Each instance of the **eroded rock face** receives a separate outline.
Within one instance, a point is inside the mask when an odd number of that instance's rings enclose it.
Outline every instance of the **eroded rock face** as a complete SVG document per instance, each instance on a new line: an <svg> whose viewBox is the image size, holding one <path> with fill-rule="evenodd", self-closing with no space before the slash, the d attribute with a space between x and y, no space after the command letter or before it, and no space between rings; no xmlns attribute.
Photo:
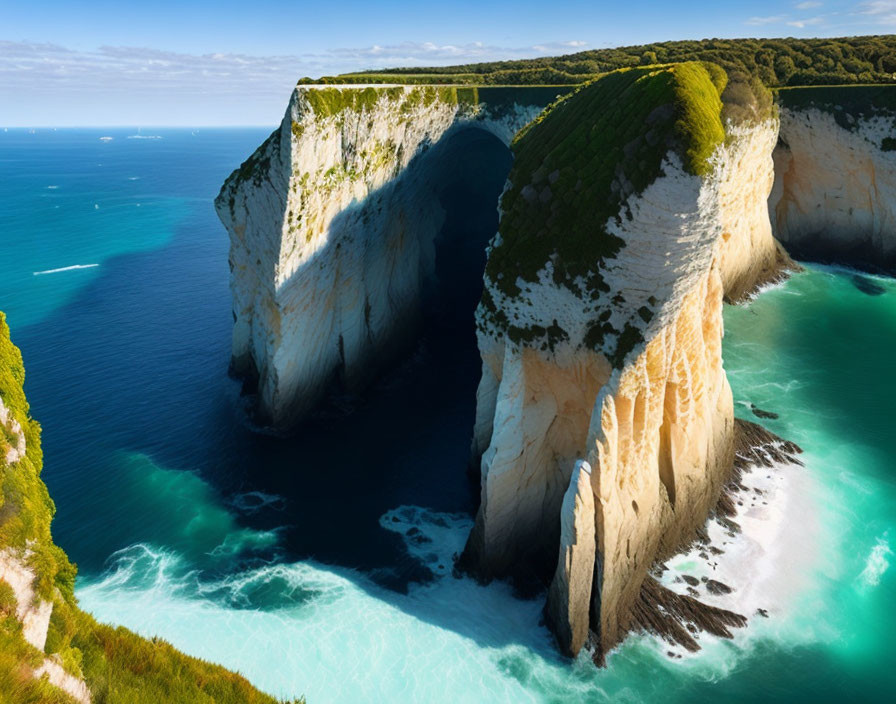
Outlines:
<svg viewBox="0 0 896 704"><path fill-rule="evenodd" d="M11 415L2 398L0 399L0 430L3 434L0 438L0 448L5 454L5 460L7 464L13 464L17 462L25 456L26 448L26 440L20 423Z"/></svg>
<svg viewBox="0 0 896 704"><path fill-rule="evenodd" d="M725 162L719 193L721 213L722 239L718 255L719 266L727 301L738 303L753 294L759 286L775 282L785 276L787 270L798 268L773 235L772 225L765 212L775 179L775 164L772 156L777 140L778 132L775 128L752 130L735 127L731 131L738 136L725 152Z"/></svg>
<svg viewBox="0 0 896 704"><path fill-rule="evenodd" d="M459 129L483 129L508 144L514 133L536 115L544 105L506 103L498 110L462 102L453 88L416 87L354 88L300 87L294 93L282 124L248 161L228 179L216 201L216 210L231 236L230 259L234 322L232 367L236 373L257 378L260 420L286 428L314 407L333 384L350 391L359 390L415 335L424 291L434 272L434 241L445 217L436 195L443 172L439 163L453 158L447 141Z"/></svg>
<svg viewBox="0 0 896 704"><path fill-rule="evenodd" d="M37 599L33 586L34 575L22 559L11 550L0 551L0 579L11 586L17 601L16 616L22 624L24 640L39 650L43 650L47 635L53 605L51 601Z"/></svg>
<svg viewBox="0 0 896 704"><path fill-rule="evenodd" d="M704 174L689 173L673 150L666 154L658 175L642 192L628 197L601 229L622 243L580 280L558 280L550 257L534 281L518 278L512 287L491 270L477 318L484 374L478 392L474 452L481 452L482 503L460 565L484 577L517 577L521 565L551 580L546 614L563 652L575 655L594 631L599 652L607 652L632 627L647 571L656 561L690 541L705 521L731 471L734 457L733 401L721 358L723 298L740 298L780 273L789 261L773 238L765 204L773 181L771 153L777 139L777 121L770 119L739 127L729 126L727 139L714 150ZM505 220L493 247L504 247ZM554 165L532 171L534 180ZM533 198L545 188L533 186ZM598 281L589 288L580 281Z"/></svg>
<svg viewBox="0 0 896 704"><path fill-rule="evenodd" d="M794 256L815 260L846 263L891 272L896 271L896 152L891 144L896 134L896 114L883 111L854 115L844 109L813 107L781 108L781 142L774 152L776 181L768 206L776 236Z"/></svg>
<svg viewBox="0 0 896 704"><path fill-rule="evenodd" d="M0 550L0 582L4 582L11 587L16 600L16 617L22 625L22 636L27 643L40 651L44 651L53 607L53 601L37 598L34 586L35 576L33 571L27 564L28 552L21 554L11 549ZM52 685L64 691L80 704L91 704L91 695L85 681L65 671L58 660L58 656L52 656L44 659L43 663L32 673L35 678L46 677Z"/></svg>
<svg viewBox="0 0 896 704"><path fill-rule="evenodd" d="M555 631L557 640L567 655L575 656L588 637L592 588L595 569L595 507L590 464L579 460L574 469L561 508L560 555L553 580L548 593L546 611Z"/></svg>

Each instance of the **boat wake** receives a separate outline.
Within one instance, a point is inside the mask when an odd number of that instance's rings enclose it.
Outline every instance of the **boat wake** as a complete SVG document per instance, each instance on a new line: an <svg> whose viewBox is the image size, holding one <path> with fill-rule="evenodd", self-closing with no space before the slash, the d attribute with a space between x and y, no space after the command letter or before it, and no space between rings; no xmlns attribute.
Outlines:
<svg viewBox="0 0 896 704"><path fill-rule="evenodd" d="M94 268L98 267L99 263L93 263L89 264L81 264L47 270L33 272L34 276L44 275L76 270Z"/></svg>

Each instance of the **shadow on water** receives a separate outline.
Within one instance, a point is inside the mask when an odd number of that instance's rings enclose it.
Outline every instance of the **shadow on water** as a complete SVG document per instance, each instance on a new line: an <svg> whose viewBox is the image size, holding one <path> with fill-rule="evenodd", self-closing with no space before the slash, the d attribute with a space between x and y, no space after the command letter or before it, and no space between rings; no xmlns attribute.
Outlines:
<svg viewBox="0 0 896 704"><path fill-rule="evenodd" d="M438 195L447 215L437 248L436 268L442 290L427 312L422 333L413 351L364 397L352 414L311 419L287 439L251 433L244 419L237 382L227 378L231 324L226 239L209 203L197 204L170 244L161 250L124 255L105 263L97 279L48 319L16 334L28 367L27 387L34 414L44 424L45 478L58 507L54 536L86 574L98 574L111 553L138 542L183 548L198 536L229 531L229 517L210 510L201 518L190 513L198 487L211 485L201 502L230 506L241 527L256 531L278 529L277 560L310 559L368 572L382 585L403 592L409 580L425 581L431 572L407 554L401 537L378 526L381 514L400 505L423 505L438 511L472 512L474 497L465 472L480 369L472 313L480 292L485 244L497 229L496 204L510 165L510 151L494 137L478 130L470 154ZM220 561L201 565L219 573L240 569L245 563L222 566ZM260 550L256 555L269 560L273 554Z"/></svg>

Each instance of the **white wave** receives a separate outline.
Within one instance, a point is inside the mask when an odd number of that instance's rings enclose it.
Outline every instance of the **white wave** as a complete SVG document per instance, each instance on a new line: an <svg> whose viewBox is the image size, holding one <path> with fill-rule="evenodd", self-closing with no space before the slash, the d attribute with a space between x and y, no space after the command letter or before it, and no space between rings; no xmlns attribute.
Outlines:
<svg viewBox="0 0 896 704"><path fill-rule="evenodd" d="M700 545L667 561L668 570L660 578L664 585L680 593L688 593L685 575L699 579L697 599L739 613L750 619L746 628L734 630L733 645L744 653L751 650L754 643L771 637L779 646L829 640L836 635L817 616L819 604L818 572L831 572L822 543L821 532L825 527L819 515L821 501L816 494L820 488L808 469L788 464L770 468L756 467L745 472L741 482L745 489L735 494L737 513L733 519L742 530L733 534L716 519L709 520L707 528L712 548L723 551L720 555ZM731 643L706 634L699 634L703 651L690 656L680 648L663 648L694 662L693 667L724 673L736 666L737 658L731 658ZM706 580L720 582L733 590L727 594L713 594L708 591Z"/></svg>
<svg viewBox="0 0 896 704"><path fill-rule="evenodd" d="M50 185L46 187L49 190L55 190L59 188L59 186L55 185Z"/></svg>
<svg viewBox="0 0 896 704"><path fill-rule="evenodd" d="M156 140L164 138L159 135L129 135L126 139L143 139Z"/></svg>
<svg viewBox="0 0 896 704"><path fill-rule="evenodd" d="M107 142L112 141L114 138L110 136L104 136L99 138L100 141Z"/></svg>
<svg viewBox="0 0 896 704"><path fill-rule="evenodd" d="M184 559L168 550L138 545L116 554L106 573L97 580L79 580L77 594L81 605L102 620L123 625L146 636L159 635L186 652L242 672L256 685L280 698L307 695L311 701L350 702L383 700L393 702L451 701L469 703L489 701L502 702L597 701L607 690L619 702L638 701L641 694L652 700L662 695L664 678L653 666L664 667L664 658L644 646L644 638L634 638L614 656L614 668L597 671L586 655L571 663L558 654L542 621L542 601L515 599L508 584L481 585L471 578L454 578L442 570L431 583L410 585L406 595L384 589L356 570L326 566L311 560L288 564L269 564L219 579L202 580ZM445 514L413 506L402 506L381 516L380 524L406 537L409 551L429 564L448 564L466 538L472 520L467 516ZM671 668L665 671L666 679L680 676ZM277 667L271 665L270 653L278 653ZM641 675L646 664L652 670L649 679Z"/></svg>
<svg viewBox="0 0 896 704"><path fill-rule="evenodd" d="M882 537L878 538L876 544L871 551L868 557L864 568L859 578L862 585L868 587L877 586L880 582L882 576L887 570L889 566L888 556L893 552L887 540L887 532Z"/></svg>
<svg viewBox="0 0 896 704"><path fill-rule="evenodd" d="M90 264L81 264L47 270L33 272L34 276L51 274L75 270L84 269L95 268L99 266L98 262Z"/></svg>
<svg viewBox="0 0 896 704"><path fill-rule="evenodd" d="M710 527L726 554L705 561L695 553L669 561L668 583L679 573L706 574L735 588L732 598L701 595L701 599L753 615L758 607L769 610L770 619L756 618L730 642L702 636L703 652L675 661L665 656L671 649L657 638L635 634L611 654L608 669L597 670L584 653L572 663L559 656L542 619L542 599L515 599L509 586L498 582L484 586L469 578L451 577L452 557L462 549L472 521L468 515L443 513L415 506L401 506L381 516L380 526L403 537L409 554L431 568L436 578L426 584L411 584L406 594L388 591L355 570L328 566L310 560L289 564L269 564L218 579L204 580L175 552L139 545L116 554L107 572L96 581L80 581L77 592L81 605L102 620L123 625L146 636L159 635L190 654L239 670L260 688L280 697L308 696L311 701L346 702L384 700L394 702L443 701L461 702L636 701L689 701L683 678L718 679L734 669L759 637L796 642L817 636L800 623L787 628L790 607L805 596L805 580L817 550L813 521L792 522L793 515L812 516L815 510L805 468L752 471L743 481L756 499L746 502L738 517L744 532L734 539L720 534L721 526ZM751 489L761 485L769 491L762 497ZM271 667L271 652L278 653L277 667Z"/></svg>
<svg viewBox="0 0 896 704"><path fill-rule="evenodd" d="M133 177L128 177L128 180L133 181L139 180L141 178L138 176L131 176Z"/></svg>

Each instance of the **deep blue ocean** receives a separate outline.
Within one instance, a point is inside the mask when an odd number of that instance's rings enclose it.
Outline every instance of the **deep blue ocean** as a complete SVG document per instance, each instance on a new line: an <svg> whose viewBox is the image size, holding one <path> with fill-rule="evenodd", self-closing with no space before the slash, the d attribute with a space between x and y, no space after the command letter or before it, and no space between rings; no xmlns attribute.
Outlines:
<svg viewBox="0 0 896 704"><path fill-rule="evenodd" d="M896 686L890 646L896 583L890 565L896 526L896 480L892 401L896 393L891 351L896 347L896 282L816 265L741 308L726 310L725 360L740 415L755 420L749 404L780 414L768 427L805 447L805 468L785 467L751 478L766 498L742 516L744 531L719 569L735 590L729 605L747 614L766 609L730 642L704 638L701 654L673 660L654 638L631 637L599 672L584 657L572 664L557 656L540 618L541 600L519 601L504 584L485 586L451 576L451 557L463 546L475 501L465 468L479 370L471 324L465 316L435 315L417 347L364 398L328 410L285 439L254 433L247 426L238 382L228 377L231 320L226 236L211 203L225 177L268 135L270 129L131 129L0 131L0 303L27 364L26 392L43 430L45 480L58 507L53 536L80 568L77 596L98 618L166 638L185 651L235 668L275 696L306 694L311 702L813 701L888 701ZM492 212L470 222L450 206L447 226L479 241L494 229L494 194L452 193L467 211ZM670 563L670 574L703 570L689 555Z"/></svg>

